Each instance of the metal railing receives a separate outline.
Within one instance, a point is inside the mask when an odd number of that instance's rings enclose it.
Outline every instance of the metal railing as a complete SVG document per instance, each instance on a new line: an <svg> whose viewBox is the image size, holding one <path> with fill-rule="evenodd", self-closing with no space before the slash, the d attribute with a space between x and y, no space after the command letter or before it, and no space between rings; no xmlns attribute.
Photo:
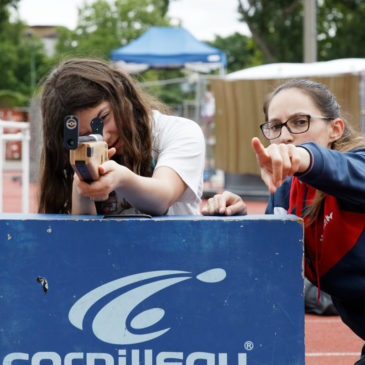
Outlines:
<svg viewBox="0 0 365 365"><path fill-rule="evenodd" d="M29 184L30 180L29 176L30 170L29 172L30 160L29 156L30 134L29 123L25 122L6 121L0 119L0 190L0 212L4 211L3 210L3 175L5 155L4 152L4 141L19 141L22 143L21 154L22 178L21 176L22 188L22 213L29 213ZM13 133L4 133L4 128L12 128L19 129L21 132Z"/></svg>

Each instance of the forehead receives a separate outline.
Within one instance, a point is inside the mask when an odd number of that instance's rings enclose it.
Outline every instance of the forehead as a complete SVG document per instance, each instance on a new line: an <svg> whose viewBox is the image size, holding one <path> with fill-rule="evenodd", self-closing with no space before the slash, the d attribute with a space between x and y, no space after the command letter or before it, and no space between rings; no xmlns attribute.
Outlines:
<svg viewBox="0 0 365 365"><path fill-rule="evenodd" d="M309 114L319 114L320 112L318 108L315 104L311 97L307 94L299 89L295 88L287 89L281 91L273 97L269 105L268 110L268 115L269 119L276 118L287 118L294 114L298 113Z"/></svg>
<svg viewBox="0 0 365 365"><path fill-rule="evenodd" d="M98 114L103 112L109 109L110 107L110 103L106 101L103 101L101 102L95 106L90 107L78 110L75 114L80 118L94 116L92 117L96 117Z"/></svg>

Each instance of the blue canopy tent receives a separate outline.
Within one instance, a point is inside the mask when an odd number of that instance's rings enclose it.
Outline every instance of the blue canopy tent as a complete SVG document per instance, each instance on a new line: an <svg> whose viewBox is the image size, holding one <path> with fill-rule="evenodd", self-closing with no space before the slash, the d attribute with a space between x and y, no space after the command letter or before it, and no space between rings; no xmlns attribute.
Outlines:
<svg viewBox="0 0 365 365"><path fill-rule="evenodd" d="M122 62L125 69L131 72L142 71L148 68L188 68L202 72L208 72L219 68L223 74L226 66L226 56L222 51L197 40L194 36L185 29L180 27L152 27L138 38L125 46L111 51L110 56L112 62Z"/></svg>

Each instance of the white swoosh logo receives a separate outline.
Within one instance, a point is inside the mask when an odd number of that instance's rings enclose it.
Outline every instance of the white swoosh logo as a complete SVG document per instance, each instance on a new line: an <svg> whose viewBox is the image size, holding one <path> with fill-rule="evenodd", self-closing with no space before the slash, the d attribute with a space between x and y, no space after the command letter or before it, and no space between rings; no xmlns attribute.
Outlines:
<svg viewBox="0 0 365 365"><path fill-rule="evenodd" d="M121 278L100 286L81 297L71 308L69 312L69 320L73 325L81 330L83 329L83 321L86 314L93 305L108 294L127 286L147 280L155 279L154 281L142 284L127 291L112 300L102 308L96 315L91 326L96 337L105 342L118 345L126 345L139 343L149 341L162 335L167 332L170 328L166 328L158 331L142 334L136 334L131 332L127 327L127 321L130 314L134 308L145 300L161 290L181 282L192 278L191 273L184 271L163 270L136 274ZM135 329L142 329L147 328L161 320L166 312L160 308L152 308L136 315L130 322L130 326ZM221 281L226 277L226 273L224 269L216 268L204 272L196 276L198 280L209 283L213 283Z"/></svg>

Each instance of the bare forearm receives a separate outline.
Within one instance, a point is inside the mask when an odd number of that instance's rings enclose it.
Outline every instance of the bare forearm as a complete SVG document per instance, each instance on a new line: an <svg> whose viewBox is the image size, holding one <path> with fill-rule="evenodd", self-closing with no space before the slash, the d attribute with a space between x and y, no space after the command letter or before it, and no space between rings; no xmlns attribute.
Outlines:
<svg viewBox="0 0 365 365"><path fill-rule="evenodd" d="M146 213L153 215L163 215L169 207L175 202L176 198L172 190L167 182L156 178L143 177L133 174L129 179L128 183L123 184L124 186L116 190L119 193L134 207Z"/></svg>
<svg viewBox="0 0 365 365"><path fill-rule="evenodd" d="M72 196L72 208L71 213L74 215L93 215L97 214L95 205L94 201L93 201L88 197L80 195L77 191L77 189L74 183L73 187Z"/></svg>

